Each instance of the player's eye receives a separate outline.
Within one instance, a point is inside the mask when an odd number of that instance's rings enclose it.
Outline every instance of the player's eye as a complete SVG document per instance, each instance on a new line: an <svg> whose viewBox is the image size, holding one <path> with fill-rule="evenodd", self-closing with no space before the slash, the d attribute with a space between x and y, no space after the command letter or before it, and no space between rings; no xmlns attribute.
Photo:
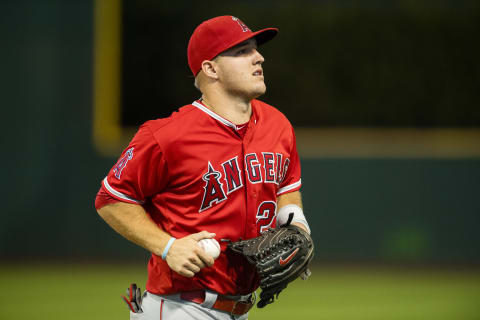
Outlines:
<svg viewBox="0 0 480 320"><path fill-rule="evenodd" d="M239 49L237 52L238 56L239 55L247 54L249 51L249 49L247 48L242 48L244 49Z"/></svg>

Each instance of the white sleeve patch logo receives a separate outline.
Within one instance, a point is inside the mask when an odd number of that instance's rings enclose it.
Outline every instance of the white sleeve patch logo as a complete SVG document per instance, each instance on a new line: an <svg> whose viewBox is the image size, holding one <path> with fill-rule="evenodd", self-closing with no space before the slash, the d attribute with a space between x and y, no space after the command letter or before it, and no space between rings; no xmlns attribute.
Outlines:
<svg viewBox="0 0 480 320"><path fill-rule="evenodd" d="M120 180L121 176L122 171L126 166L129 160L131 160L133 157L133 150L134 148L132 147L126 151L123 157L119 159L113 170L114 173L116 178Z"/></svg>

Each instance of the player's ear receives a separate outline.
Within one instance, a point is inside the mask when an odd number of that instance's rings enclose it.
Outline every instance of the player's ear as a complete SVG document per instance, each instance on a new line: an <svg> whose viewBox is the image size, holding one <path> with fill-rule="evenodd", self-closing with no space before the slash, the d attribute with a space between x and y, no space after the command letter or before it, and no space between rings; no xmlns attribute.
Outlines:
<svg viewBox="0 0 480 320"><path fill-rule="evenodd" d="M204 74L209 78L216 80L218 79L218 76L216 68L217 67L214 61L205 60L204 62L203 60L201 67Z"/></svg>

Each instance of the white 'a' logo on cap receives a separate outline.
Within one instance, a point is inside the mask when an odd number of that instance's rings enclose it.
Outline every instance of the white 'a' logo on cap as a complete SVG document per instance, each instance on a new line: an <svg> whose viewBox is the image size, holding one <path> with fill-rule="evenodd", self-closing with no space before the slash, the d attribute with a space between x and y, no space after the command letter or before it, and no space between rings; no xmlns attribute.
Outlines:
<svg viewBox="0 0 480 320"><path fill-rule="evenodd" d="M251 32L251 30L239 19L233 16L232 15L232 20L236 21L240 26L242 28L243 32Z"/></svg>

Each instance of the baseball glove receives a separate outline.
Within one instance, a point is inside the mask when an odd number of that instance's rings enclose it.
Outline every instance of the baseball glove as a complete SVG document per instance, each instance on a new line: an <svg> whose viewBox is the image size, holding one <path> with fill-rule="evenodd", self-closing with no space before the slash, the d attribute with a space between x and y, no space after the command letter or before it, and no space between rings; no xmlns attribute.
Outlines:
<svg viewBox="0 0 480 320"><path fill-rule="evenodd" d="M262 308L268 304L272 303L282 290L287 287L288 283L300 276L305 280L310 274L308 266L313 257L314 245L310 235L302 229L293 225L288 224L277 229L269 229L263 233L258 237L246 240L242 240L228 244L228 248L244 256L251 264L255 266L260 278L260 288L262 289L257 307Z"/></svg>

